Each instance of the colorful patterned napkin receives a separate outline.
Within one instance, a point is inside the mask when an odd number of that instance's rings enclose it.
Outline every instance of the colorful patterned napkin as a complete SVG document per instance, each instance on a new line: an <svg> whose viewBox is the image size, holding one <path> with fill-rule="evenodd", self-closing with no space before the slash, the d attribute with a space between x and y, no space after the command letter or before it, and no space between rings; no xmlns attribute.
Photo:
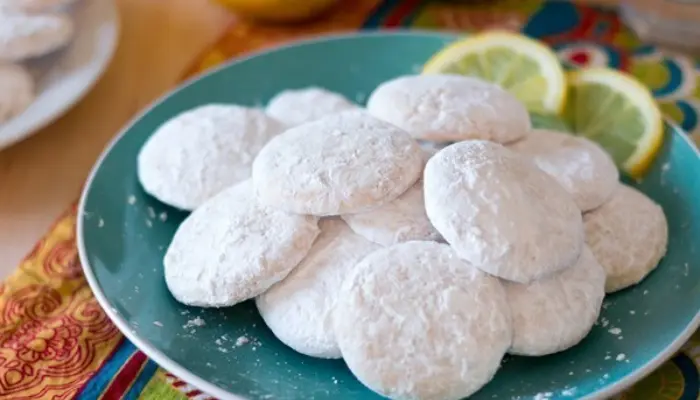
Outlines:
<svg viewBox="0 0 700 400"><path fill-rule="evenodd" d="M0 399L157 399L161 400L206 399L211 398L159 368L120 334L99 307L82 274L75 241L76 208L72 206L39 242L11 277L0 285ZM571 67L586 65L609 65L632 72L651 88L668 116L676 121L699 142L698 109L700 94L696 70L700 64L685 56L668 53L641 43L622 24L613 10L574 5L568 2L548 2L529 0L507 0L487 2L396 0L357 0L346 2L320 20L310 24L290 26L258 26L243 22L234 24L219 42L198 61L188 75L192 75L243 53L315 34L361 29L398 28L443 29L469 31L495 27L522 31L546 41L556 48L563 61ZM676 356L651 375L618 398L624 399L657 400L697 399L699 386L700 335L696 334Z"/></svg>

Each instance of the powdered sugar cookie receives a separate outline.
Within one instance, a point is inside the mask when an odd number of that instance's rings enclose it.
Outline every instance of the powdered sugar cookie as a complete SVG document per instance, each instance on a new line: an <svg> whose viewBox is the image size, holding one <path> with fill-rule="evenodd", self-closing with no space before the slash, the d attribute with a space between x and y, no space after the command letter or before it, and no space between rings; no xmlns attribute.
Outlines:
<svg viewBox="0 0 700 400"><path fill-rule="evenodd" d="M65 7L74 3L77 0L0 0L0 12L5 11L23 11L36 13L37 12L41 12L50 11Z"/></svg>
<svg viewBox="0 0 700 400"><path fill-rule="evenodd" d="M597 144L585 138L565 133L548 130L540 130L536 129L524 138L508 146L512 150L530 156L538 167L552 176L570 193L581 210L585 212L594 209L610 199L619 182L619 173L612 158Z"/></svg>
<svg viewBox="0 0 700 400"><path fill-rule="evenodd" d="M666 218L662 208L642 193L631 187L621 184L613 195L611 200L594 210L584 214L586 241L598 261L604 268L607 275L606 292L611 293L636 284L646 277L657 265L666 252L668 241L668 227Z"/></svg>
<svg viewBox="0 0 700 400"><path fill-rule="evenodd" d="M26 69L18 65L0 63L0 124L23 112L34 100L34 80Z"/></svg>
<svg viewBox="0 0 700 400"><path fill-rule="evenodd" d="M513 329L513 343L509 352L516 355L541 356L565 350L577 344L588 334L598 317L605 293L605 272L588 248L584 246L578 261L572 266L549 277L527 284L521 284L503 281L512 313Z"/></svg>
<svg viewBox="0 0 700 400"><path fill-rule="evenodd" d="M192 210L222 190L250 177L253 160L261 148L273 137L284 129L282 124L269 117L259 110L232 105L211 104L199 107L185 112L171 119L158 128L143 146L138 157L138 173L141 184L148 193L165 203L184 210Z"/></svg>
<svg viewBox="0 0 700 400"><path fill-rule="evenodd" d="M570 266L578 259L584 238L581 213L572 198L554 179L534 165L529 159L495 143L483 141L465 141L447 147L431 158L424 171L424 184L426 212L433 225L458 254L478 268L501 278L522 283L527 283Z"/></svg>
<svg viewBox="0 0 700 400"><path fill-rule="evenodd" d="M0 61L19 61L44 55L63 47L71 40L74 32L74 25L69 16L60 13L28 14L18 12L0 11Z"/></svg>
<svg viewBox="0 0 700 400"><path fill-rule="evenodd" d="M432 225L427 216L425 211L423 189L423 183L420 181L396 199L377 208L364 213L348 214L341 216L354 232L373 242L386 246L413 240L436 241L441 240L441 236Z"/></svg>
<svg viewBox="0 0 700 400"><path fill-rule="evenodd" d="M183 304L204 307L219 307L230 306L260 294L284 278L306 255L319 232L317 221L314 217L289 214L260 205L255 202L251 182L245 181L218 194L189 215L178 229L164 257L164 270L166 283L173 296Z"/></svg>
<svg viewBox="0 0 700 400"><path fill-rule="evenodd" d="M418 75L400 77L381 84L371 95L367 104L368 111L375 116L392 123L406 130L417 139L429 140L441 142L474 139L483 139L504 143L514 141L527 134L531 126L529 115L525 107L512 95L498 86L475 78L453 75Z"/></svg>
<svg viewBox="0 0 700 400"><path fill-rule="evenodd" d="M281 121L290 126L294 126L313 121L328 115L359 108L359 107L348 100L343 96L318 87L309 87L304 89L288 90L282 91L270 100L266 108L266 112L271 116Z"/></svg>
<svg viewBox="0 0 700 400"><path fill-rule="evenodd" d="M365 258L343 284L334 316L335 334L345 362L356 377L369 388L386 397L406 399L462 399L474 393L493 377L504 354L511 344L512 327L505 292L499 280L487 275L459 259L449 246L433 242L407 242L374 252Z"/></svg>
<svg viewBox="0 0 700 400"><path fill-rule="evenodd" d="M253 165L253 181L260 200L267 204L289 212L324 216L363 212L393 200L414 184L421 174L423 162L423 152L409 135L397 127L374 118L363 111L346 111L289 129L269 142L260 152Z"/></svg>
<svg viewBox="0 0 700 400"><path fill-rule="evenodd" d="M299 352L310 356L324 358L340 358L341 356L332 327L332 314L342 282L362 258L381 247L356 234L339 218L328 218L320 221L321 233L302 262L282 281L278 283L256 299L256 305L267 325L282 342Z"/></svg>

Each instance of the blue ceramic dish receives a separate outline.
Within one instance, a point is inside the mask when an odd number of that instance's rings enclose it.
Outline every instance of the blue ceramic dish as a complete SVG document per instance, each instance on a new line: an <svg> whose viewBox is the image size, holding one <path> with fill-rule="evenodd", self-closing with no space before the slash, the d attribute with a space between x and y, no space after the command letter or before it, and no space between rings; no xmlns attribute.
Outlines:
<svg viewBox="0 0 700 400"><path fill-rule="evenodd" d="M379 83L402 74L415 73L431 55L456 37L439 33L394 32L329 37L290 45L230 63L182 86L159 101L132 122L107 148L93 170L81 200L78 227L80 254L89 283L101 305L124 334L157 363L188 382L221 399L303 399L364 400L378 397L355 380L342 361L317 360L296 353L277 340L264 324L251 301L222 310L188 308L176 302L168 293L163 277L162 255L185 214L163 205L143 192L136 177L136 156L143 143L160 124L184 110L210 102L236 103L253 106L263 104L280 90L315 85L339 92L361 103ZM649 175L635 185L663 206L668 218L670 233L668 253L658 268L640 285L607 298L600 322L579 346L556 355L540 358L508 358L494 380L472 398L476 399L547 398L605 398L622 390L653 370L678 349L698 327L700 304L700 270L695 244L700 236L700 160L694 147L677 127L667 126L664 146ZM621 329L619 336L607 332L612 326Z"/></svg>

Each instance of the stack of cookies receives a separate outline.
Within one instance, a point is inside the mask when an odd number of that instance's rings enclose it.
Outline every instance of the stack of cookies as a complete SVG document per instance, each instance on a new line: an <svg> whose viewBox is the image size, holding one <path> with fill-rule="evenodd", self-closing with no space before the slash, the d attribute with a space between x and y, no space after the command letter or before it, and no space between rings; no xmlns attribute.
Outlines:
<svg viewBox="0 0 700 400"><path fill-rule="evenodd" d="M35 84L34 79L27 69L27 63L33 60L54 52L69 43L74 33L74 24L66 9L74 0L0 0L0 124L20 114L33 102L35 95Z"/></svg>
<svg viewBox="0 0 700 400"><path fill-rule="evenodd" d="M641 193L619 183L619 173L610 156L592 141L565 133L533 129L526 108L508 92L478 79L449 75L403 76L378 86L364 109L339 95L317 88L287 90L272 99L265 110L223 104L207 105L185 112L162 125L147 141L138 156L138 178L147 192L165 203L192 212L177 231L164 258L165 281L174 297L184 304L203 307L227 307L252 298L270 330L289 347L312 357L343 358L354 375L371 390L390 398L460 399L471 395L492 379L506 353L538 357L564 350L582 341L597 320L605 293L633 285L645 277L664 255L668 236L663 210ZM655 223L639 227L634 223L642 212ZM621 260L624 249L638 249L634 256Z"/></svg>

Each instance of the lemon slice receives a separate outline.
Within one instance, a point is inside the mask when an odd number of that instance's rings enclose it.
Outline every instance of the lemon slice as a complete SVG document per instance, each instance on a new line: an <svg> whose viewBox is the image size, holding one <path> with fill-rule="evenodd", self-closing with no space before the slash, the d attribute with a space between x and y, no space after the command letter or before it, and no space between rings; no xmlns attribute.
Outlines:
<svg viewBox="0 0 700 400"><path fill-rule="evenodd" d="M544 44L519 34L499 31L490 31L465 38L448 46L433 56L424 66L423 73L457 74L477 77L497 84L509 91L525 104L528 110L541 113L559 113L564 109L566 96L566 82L563 69L555 53Z"/></svg>
<svg viewBox="0 0 700 400"><path fill-rule="evenodd" d="M616 70L605 68L592 68L569 73L569 83L568 104L566 111L567 118L576 133L597 142L609 152L619 167L635 178L641 177L650 165L662 146L664 133L661 112L648 88L629 75Z"/></svg>

